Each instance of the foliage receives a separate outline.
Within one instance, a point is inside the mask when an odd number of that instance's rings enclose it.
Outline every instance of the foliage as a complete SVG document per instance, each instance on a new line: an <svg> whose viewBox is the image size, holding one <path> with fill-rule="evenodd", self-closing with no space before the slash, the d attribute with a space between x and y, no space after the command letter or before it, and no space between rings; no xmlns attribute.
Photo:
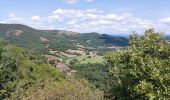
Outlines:
<svg viewBox="0 0 170 100"><path fill-rule="evenodd" d="M21 47L32 50L39 52L47 53L47 49L44 46L40 40L40 36L41 37L49 36L44 32L40 31L27 26L19 24L0 24L0 37L9 42L10 43L12 43L20 47ZM15 34L15 30L17 30L21 31L20 35L16 36L13 34Z"/></svg>
<svg viewBox="0 0 170 100"><path fill-rule="evenodd" d="M71 68L75 70L77 70L76 77L78 79L85 79L87 80L94 85L99 89L105 92L105 95L108 95L107 92L110 86L109 85L109 75L108 70L104 64L98 63L88 63L86 64L78 64L70 65L70 69Z"/></svg>
<svg viewBox="0 0 170 100"><path fill-rule="evenodd" d="M5 51L2 47L1 45L0 54L0 99L5 98L3 97L9 96L9 93L13 91L13 87L14 88L16 83L21 76L20 73L21 73L19 69L20 64L21 65L19 61L18 60L17 58L16 60L16 55L13 53L9 51Z"/></svg>
<svg viewBox="0 0 170 100"><path fill-rule="evenodd" d="M138 36L137 34L133 34L130 38L130 46L128 50L124 51L117 51L113 53L107 53L106 57L110 71L111 79L111 84L112 88L110 90L111 94L110 98L113 99L127 100L136 99L142 99L146 100L151 99L157 99L161 100L170 98L170 44L163 38L162 33L156 32L152 29L150 29L146 31L144 36Z"/></svg>
<svg viewBox="0 0 170 100"><path fill-rule="evenodd" d="M79 64L78 63L82 64L95 63L104 63L104 61L103 56L96 55L91 57L91 56L86 55L84 56L73 57L66 60L66 63L72 65L73 64L77 64L75 63Z"/></svg>
<svg viewBox="0 0 170 100"><path fill-rule="evenodd" d="M87 50L98 50L102 52L104 51L108 51L108 49L104 47L106 46L107 47L115 45L118 46L127 46L128 41L126 38L120 37L114 37L107 35L103 35L96 33L92 33L76 34L72 34L72 35L68 33L66 34L62 34L58 31L52 30L51 31L37 30L27 26L19 24L0 24L0 37L7 41L16 45L20 47L23 47L27 49L36 51L42 53L48 53L48 48L45 47L45 44L39 39L42 37L48 40L47 44L49 44L49 48L54 50L57 51L65 51L69 49L77 49L79 48L75 46L75 43L79 43L85 47L86 47ZM15 35L15 31L18 30L22 32L17 36ZM109 38L109 42L108 40Z"/></svg>
<svg viewBox="0 0 170 100"><path fill-rule="evenodd" d="M15 100L31 99L36 100L36 99L45 100L49 98L52 99L66 100L64 99L75 100L81 98L83 99L81 100L99 100L103 98L102 91L98 90L93 87L87 82L74 80L75 79L66 79L60 75L57 70L53 67L47 64L43 58L43 57L34 53L30 53L29 51L25 51L25 50L14 46L7 43L1 43L0 46L0 100L4 99Z"/></svg>
<svg viewBox="0 0 170 100"><path fill-rule="evenodd" d="M10 99L16 98L20 98L28 100L37 100L35 99L44 100L78 100L103 100L103 93L101 91L97 90L94 88L92 89L86 81L79 81L72 79L66 80L68 81L63 81L59 82L53 81L49 79L48 79L43 82L37 82L37 84L31 87L30 87L23 93L21 89L18 89L18 91L12 94L12 95Z"/></svg>

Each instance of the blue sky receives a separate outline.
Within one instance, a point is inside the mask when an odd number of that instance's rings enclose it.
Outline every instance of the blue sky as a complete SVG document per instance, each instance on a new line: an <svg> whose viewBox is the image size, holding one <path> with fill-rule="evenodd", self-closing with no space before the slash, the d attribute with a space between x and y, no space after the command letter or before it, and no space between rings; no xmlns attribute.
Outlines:
<svg viewBox="0 0 170 100"><path fill-rule="evenodd" d="M0 23L16 23L25 24L38 29L62 29L74 31L79 32L95 32L113 34L127 34L133 31L138 31L136 32L142 33L145 29L150 28L154 28L159 31L170 33L170 0L114 0L1 0L0 5Z"/></svg>

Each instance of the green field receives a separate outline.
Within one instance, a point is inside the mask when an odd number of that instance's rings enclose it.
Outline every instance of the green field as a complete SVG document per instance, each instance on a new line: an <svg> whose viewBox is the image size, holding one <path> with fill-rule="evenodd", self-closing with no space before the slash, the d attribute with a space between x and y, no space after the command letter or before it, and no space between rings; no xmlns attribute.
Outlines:
<svg viewBox="0 0 170 100"><path fill-rule="evenodd" d="M89 59L89 56L85 55L87 56L81 56L70 58L66 60L66 63L69 64L71 60L72 62L73 59L77 59L77 61L81 64L94 63L103 63L104 61L103 56L99 56L97 55L94 57L90 57Z"/></svg>

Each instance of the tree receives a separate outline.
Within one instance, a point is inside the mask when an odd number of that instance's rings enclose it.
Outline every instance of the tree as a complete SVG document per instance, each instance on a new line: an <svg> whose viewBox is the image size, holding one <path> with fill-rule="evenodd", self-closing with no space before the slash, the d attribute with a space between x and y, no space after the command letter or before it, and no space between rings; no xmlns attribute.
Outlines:
<svg viewBox="0 0 170 100"><path fill-rule="evenodd" d="M78 63L79 63L78 59L72 59L69 63L70 65L74 65Z"/></svg>
<svg viewBox="0 0 170 100"><path fill-rule="evenodd" d="M111 95L110 98L115 99L129 99L127 100L136 99L165 99L170 98L170 44L163 38L163 34L158 32L156 32L152 29L147 29L144 35L145 36L138 36L136 33L130 36L129 41L130 41L130 45L128 49L124 51L117 51L113 53L108 53L106 56L107 63L110 71L111 83L110 83L112 87L110 90Z"/></svg>
<svg viewBox="0 0 170 100"><path fill-rule="evenodd" d="M14 91L14 86L15 88L16 82L17 82L19 77L20 77L20 74L19 69L20 65L18 61L14 55L10 52L2 51L4 50L0 49L0 99L4 99L6 97L10 95L10 93Z"/></svg>

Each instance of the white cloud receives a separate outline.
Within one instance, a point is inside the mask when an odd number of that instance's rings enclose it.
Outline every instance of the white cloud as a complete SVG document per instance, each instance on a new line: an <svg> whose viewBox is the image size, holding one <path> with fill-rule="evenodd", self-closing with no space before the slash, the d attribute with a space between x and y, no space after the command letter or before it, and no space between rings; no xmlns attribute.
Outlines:
<svg viewBox="0 0 170 100"><path fill-rule="evenodd" d="M165 33L170 33L170 17L166 17L168 18L163 18L158 20L154 25L155 29L159 30L157 31L167 32Z"/></svg>
<svg viewBox="0 0 170 100"><path fill-rule="evenodd" d="M76 21L74 20L70 21L66 24L74 25L75 23L76 25Z"/></svg>
<svg viewBox="0 0 170 100"><path fill-rule="evenodd" d="M66 9L58 9L54 11L51 16L59 16L66 21L68 20L67 24L71 24L73 26L67 26L66 25L67 29L71 29L71 30L75 29L77 31L86 31L91 32L89 31L105 32L109 31L111 32L124 31L122 32L127 31L142 30L147 28L153 25L152 24L149 20L139 18L134 16L133 14L129 13L115 14L117 13L107 13L101 10L93 9L82 10ZM56 19L52 20L55 21L55 20Z"/></svg>
<svg viewBox="0 0 170 100"><path fill-rule="evenodd" d="M160 29L162 31L167 30L165 31L170 30L170 17L164 18L157 21L152 21L145 19L137 17L130 13L109 13L101 10L95 9L88 9L84 10L74 9L63 9L59 8L55 10L50 14L46 16L33 16L25 18L26 17L19 17L14 14L9 14L8 18L7 20L3 20L0 22L14 23L18 23L25 24L31 26L35 28L48 29L60 29L60 28L69 30L73 31L82 32L91 32L110 33L129 33L133 31L142 31L148 28L152 27L158 29Z"/></svg>
<svg viewBox="0 0 170 100"><path fill-rule="evenodd" d="M54 26L50 26L46 29L50 30L54 30L55 29Z"/></svg>
<svg viewBox="0 0 170 100"><path fill-rule="evenodd" d="M168 18L160 19L161 22L166 23L170 23L170 17L166 17Z"/></svg>
<svg viewBox="0 0 170 100"><path fill-rule="evenodd" d="M49 15L47 19L50 21L55 20L60 20L60 16L58 15L50 15L50 17Z"/></svg>
<svg viewBox="0 0 170 100"><path fill-rule="evenodd" d="M76 3L80 0L64 0L64 2L71 4Z"/></svg>
<svg viewBox="0 0 170 100"><path fill-rule="evenodd" d="M118 16L115 14L108 14L104 17L107 19L114 19Z"/></svg>
<svg viewBox="0 0 170 100"><path fill-rule="evenodd" d="M31 26L35 28L36 28L41 25L42 25L43 22L41 18L39 17L41 16L33 16L29 18L21 17L19 17L14 14L9 14L8 19L7 19L2 22L7 23L12 23L23 24Z"/></svg>
<svg viewBox="0 0 170 100"><path fill-rule="evenodd" d="M34 21L38 21L36 22L40 21L41 21L41 20L40 16L34 16L30 18Z"/></svg>
<svg viewBox="0 0 170 100"><path fill-rule="evenodd" d="M12 18L17 17L13 14L9 14L8 18L9 17Z"/></svg>
<svg viewBox="0 0 170 100"><path fill-rule="evenodd" d="M90 18L96 18L97 16L98 15L103 13L103 11L95 9L80 10L68 9L64 9L58 8L60 9L55 9L57 10L53 11L52 15L49 16L53 17L51 16L59 16L65 18L66 17L67 18L71 18L69 19L73 18L76 19L74 18L81 19L90 19L88 18L92 19Z"/></svg>
<svg viewBox="0 0 170 100"><path fill-rule="evenodd" d="M71 4L78 3L79 1L92 2L95 0L62 0L66 3Z"/></svg>
<svg viewBox="0 0 170 100"><path fill-rule="evenodd" d="M9 16L9 19L14 20L22 20L24 18L18 17L17 16L13 14L9 14L8 18Z"/></svg>
<svg viewBox="0 0 170 100"><path fill-rule="evenodd" d="M87 2L93 2L95 0L84 0Z"/></svg>

